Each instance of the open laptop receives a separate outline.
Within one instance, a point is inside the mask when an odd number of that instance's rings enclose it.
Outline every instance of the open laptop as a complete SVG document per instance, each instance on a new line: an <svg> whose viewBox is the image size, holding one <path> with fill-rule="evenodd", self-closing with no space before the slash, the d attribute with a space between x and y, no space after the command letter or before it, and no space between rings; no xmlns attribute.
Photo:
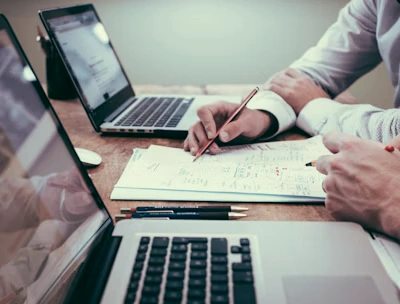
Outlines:
<svg viewBox="0 0 400 304"><path fill-rule="evenodd" d="M109 37L92 4L44 10L38 12L52 42L56 47L71 77L76 88L80 99L95 130L103 132L150 133L159 136L181 137L186 136L189 127L198 120L196 112L200 106L220 100L225 100L240 103L240 96L174 95L136 95L113 48Z"/></svg>
<svg viewBox="0 0 400 304"><path fill-rule="evenodd" d="M368 234L356 224L333 222L202 221L122 220L115 225L84 168L78 158L66 133L41 87L5 17L0 14L0 245L0 303L247 303L327 304L340 303L363 304L398 303L396 291L371 246Z"/></svg>

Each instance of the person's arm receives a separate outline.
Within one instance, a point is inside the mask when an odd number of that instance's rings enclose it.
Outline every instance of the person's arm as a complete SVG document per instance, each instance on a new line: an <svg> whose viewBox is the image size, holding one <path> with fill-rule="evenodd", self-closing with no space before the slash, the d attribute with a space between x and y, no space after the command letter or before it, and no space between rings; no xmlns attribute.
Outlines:
<svg viewBox="0 0 400 304"><path fill-rule="evenodd" d="M355 81L363 75L375 68L382 60L379 51L376 37L377 15L376 1L372 0L352 0L342 9L337 20L326 32L315 47L310 48L301 58L293 63L290 68L300 71L311 79L328 94L333 98L349 87Z"/></svg>
<svg viewBox="0 0 400 304"><path fill-rule="evenodd" d="M331 131L339 131L365 139L370 139L386 143L400 133L400 109L393 109L385 110L366 104L342 104L326 98L319 98L307 104L302 110L297 118L296 125L301 129L313 136L319 134L323 135Z"/></svg>

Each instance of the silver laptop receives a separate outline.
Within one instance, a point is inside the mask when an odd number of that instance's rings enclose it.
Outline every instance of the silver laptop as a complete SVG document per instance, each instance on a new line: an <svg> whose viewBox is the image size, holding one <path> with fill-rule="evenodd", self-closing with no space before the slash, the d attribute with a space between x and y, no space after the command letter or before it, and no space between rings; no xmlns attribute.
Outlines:
<svg viewBox="0 0 400 304"><path fill-rule="evenodd" d="M370 244L370 235L356 224L333 222L201 221L124 220L114 224L95 188L74 151L73 147L32 70L5 17L0 14L0 258L0 303L217 303L358 304L398 303L395 289Z"/></svg>
<svg viewBox="0 0 400 304"><path fill-rule="evenodd" d="M135 95L134 91L122 66L119 61L104 27L93 5L92 4L38 11L41 19L53 43L56 47L71 77L76 88L80 99L95 130L103 132L152 133L157 136L182 137L186 136L189 128L194 122L198 120L196 112L199 107L219 100L223 100L240 103L240 96L180 95Z"/></svg>

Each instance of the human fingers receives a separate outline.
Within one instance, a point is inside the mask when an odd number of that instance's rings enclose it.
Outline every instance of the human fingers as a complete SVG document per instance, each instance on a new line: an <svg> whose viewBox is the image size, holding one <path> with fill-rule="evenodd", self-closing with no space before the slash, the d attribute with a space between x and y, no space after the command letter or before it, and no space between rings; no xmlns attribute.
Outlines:
<svg viewBox="0 0 400 304"><path fill-rule="evenodd" d="M350 149L353 144L362 140L357 137L336 131L332 131L325 134L322 139L323 143L328 150L333 153L337 153L344 149Z"/></svg>
<svg viewBox="0 0 400 304"><path fill-rule="evenodd" d="M202 124L197 124L193 127L193 131L194 135L197 139L199 150L209 142L209 140L207 137L206 132ZM208 151L212 154L217 154L219 151L219 149L216 143L214 142L208 147ZM197 154L198 150L196 153Z"/></svg>
<svg viewBox="0 0 400 304"><path fill-rule="evenodd" d="M184 151L189 151L189 147L188 138L187 136L184 141L183 146Z"/></svg>
<svg viewBox="0 0 400 304"><path fill-rule="evenodd" d="M316 170L325 175L327 175L328 174L330 166L330 161L332 157L331 155L323 155L318 158L316 162Z"/></svg>
<svg viewBox="0 0 400 304"><path fill-rule="evenodd" d="M197 114L200 119L201 123L202 123L208 138L209 139L213 138L216 134L216 116L218 115L225 116L223 115L228 115L229 109L229 105L227 108L226 102L218 102L216 103L210 104L202 107L197 110Z"/></svg>
<svg viewBox="0 0 400 304"><path fill-rule="evenodd" d="M188 150L192 155L196 155L199 149L198 141L196 136L195 135L193 130L194 126L189 129L187 139L186 138L187 142Z"/></svg>
<svg viewBox="0 0 400 304"><path fill-rule="evenodd" d="M388 142L388 145L392 146L397 149L400 150L400 135L398 136L397 136L393 138L392 139L392 140Z"/></svg>
<svg viewBox="0 0 400 304"><path fill-rule="evenodd" d="M294 69L290 68L289 68L284 71L284 74L293 78L295 78L306 77L303 74Z"/></svg>

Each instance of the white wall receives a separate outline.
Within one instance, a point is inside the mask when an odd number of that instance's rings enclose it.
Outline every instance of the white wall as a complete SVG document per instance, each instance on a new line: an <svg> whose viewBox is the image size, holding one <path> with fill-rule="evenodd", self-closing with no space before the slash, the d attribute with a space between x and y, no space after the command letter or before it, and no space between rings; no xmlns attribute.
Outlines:
<svg viewBox="0 0 400 304"><path fill-rule="evenodd" d="M346 0L168 0L92 0L102 19L132 84L179 84L262 83L274 73L284 68L303 53L309 47L315 43L330 24L334 22L341 7L345 6ZM82 0L69 1L65 0L0 0L0 11L8 17L40 78L44 82L44 57L35 41L36 27L40 22L37 11L42 8L82 3L87 3ZM381 66L353 86L351 92L363 102L370 103L389 109L394 94L384 68Z"/></svg>

